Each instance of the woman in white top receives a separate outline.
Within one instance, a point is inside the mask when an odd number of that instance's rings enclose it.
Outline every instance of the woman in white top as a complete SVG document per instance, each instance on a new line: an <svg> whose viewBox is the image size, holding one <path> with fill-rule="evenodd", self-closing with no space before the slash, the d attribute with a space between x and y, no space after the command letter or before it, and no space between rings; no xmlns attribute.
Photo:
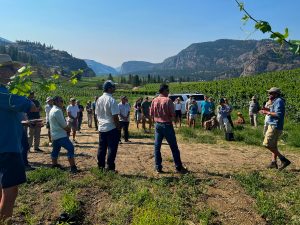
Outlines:
<svg viewBox="0 0 300 225"><path fill-rule="evenodd" d="M181 127L182 115L182 106L180 98L178 98L174 101L175 113L175 127L177 127L177 123L179 122L179 126Z"/></svg>

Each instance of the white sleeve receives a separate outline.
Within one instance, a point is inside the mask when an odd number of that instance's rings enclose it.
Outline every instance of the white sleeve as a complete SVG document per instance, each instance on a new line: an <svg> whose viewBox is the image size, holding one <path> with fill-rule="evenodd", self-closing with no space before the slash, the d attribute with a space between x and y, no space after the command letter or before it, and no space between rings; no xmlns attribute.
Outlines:
<svg viewBox="0 0 300 225"><path fill-rule="evenodd" d="M113 99L111 102L110 106L112 115L116 115L120 114L119 106L118 106L117 102Z"/></svg>

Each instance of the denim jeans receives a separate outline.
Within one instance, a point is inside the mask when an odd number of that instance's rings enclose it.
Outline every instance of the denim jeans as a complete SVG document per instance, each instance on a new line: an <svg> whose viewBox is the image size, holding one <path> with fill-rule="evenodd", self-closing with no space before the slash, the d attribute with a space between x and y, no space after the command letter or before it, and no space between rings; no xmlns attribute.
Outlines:
<svg viewBox="0 0 300 225"><path fill-rule="evenodd" d="M62 146L64 148L67 150L67 154L68 158L74 158L74 146L71 141L70 141L68 137L63 137L65 138L56 139L58 140L53 140L52 145L53 149L52 150L51 156L53 159L57 159Z"/></svg>
<svg viewBox="0 0 300 225"><path fill-rule="evenodd" d="M105 168L105 160L107 152L108 152L107 162L107 166L109 170L115 170L115 160L118 148L118 145L120 137L119 131L116 128L112 130L107 132L99 132L99 146L97 155L98 163L98 167L101 168Z"/></svg>
<svg viewBox="0 0 300 225"><path fill-rule="evenodd" d="M155 161L155 166L157 170L163 169L162 168L161 145L164 138L166 138L172 152L173 157L176 169L179 170L182 168L182 164L180 156L180 152L178 148L177 142L174 129L172 124L170 123L156 123L155 126L155 147L154 151Z"/></svg>
<svg viewBox="0 0 300 225"><path fill-rule="evenodd" d="M119 133L120 137L120 141L121 139L121 133L123 129L123 134L125 142L126 141L128 141L129 137L128 126L129 128L129 122L124 121L120 121L121 130L120 131L120 135Z"/></svg>

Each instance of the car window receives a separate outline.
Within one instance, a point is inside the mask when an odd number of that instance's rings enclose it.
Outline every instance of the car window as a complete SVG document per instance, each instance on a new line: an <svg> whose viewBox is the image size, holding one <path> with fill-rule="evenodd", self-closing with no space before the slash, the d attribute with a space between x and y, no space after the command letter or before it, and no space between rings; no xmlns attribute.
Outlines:
<svg viewBox="0 0 300 225"><path fill-rule="evenodd" d="M200 101L204 100L204 95L193 95L193 97L196 101Z"/></svg>
<svg viewBox="0 0 300 225"><path fill-rule="evenodd" d="M174 102L177 98L180 98L181 101L183 101L183 97L180 95L172 95L168 97Z"/></svg>

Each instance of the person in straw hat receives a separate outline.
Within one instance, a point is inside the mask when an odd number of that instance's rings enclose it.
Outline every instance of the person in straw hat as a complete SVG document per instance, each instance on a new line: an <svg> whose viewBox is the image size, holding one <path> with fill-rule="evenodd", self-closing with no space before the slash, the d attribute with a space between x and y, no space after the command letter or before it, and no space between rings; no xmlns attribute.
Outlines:
<svg viewBox="0 0 300 225"><path fill-rule="evenodd" d="M267 91L269 95L269 100L271 100L272 104L269 108L264 108L259 112L269 116L268 122L268 126L267 131L264 138L263 145L272 152L272 160L268 168L282 170L292 163L279 152L277 144L279 138L282 133L283 129L285 112L285 103L281 96L281 89L274 87ZM281 162L279 167L277 163L277 158L279 158Z"/></svg>
<svg viewBox="0 0 300 225"><path fill-rule="evenodd" d="M25 97L10 94L6 86L9 82L11 76L15 75L18 70L23 66L19 63L13 62L10 56L6 54L0 54L0 122L2 129L0 129L0 224L4 224L12 216L14 204L18 193L18 185L26 182L25 166L22 157L22 151L21 142L23 131L23 127L21 123L22 117L22 113L34 112L39 111L30 100Z"/></svg>

